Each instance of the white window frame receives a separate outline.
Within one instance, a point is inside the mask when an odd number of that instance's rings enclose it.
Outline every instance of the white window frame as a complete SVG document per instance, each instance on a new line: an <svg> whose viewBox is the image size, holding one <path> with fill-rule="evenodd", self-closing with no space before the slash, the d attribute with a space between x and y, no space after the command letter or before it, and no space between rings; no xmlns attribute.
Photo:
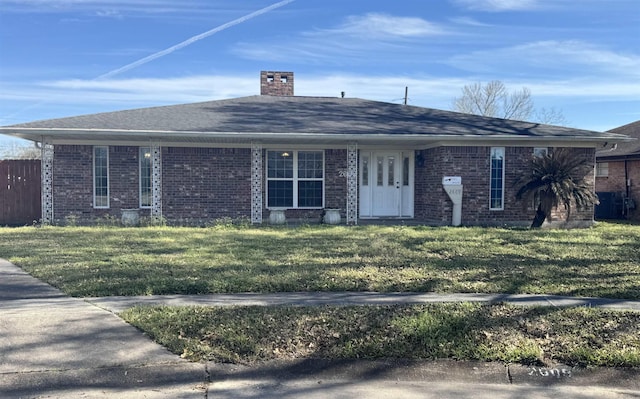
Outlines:
<svg viewBox="0 0 640 399"><path fill-rule="evenodd" d="M265 182L266 180L265 195L267 209L323 209L325 206L325 195L326 185L325 181L326 173L325 167L326 163L325 154L324 150L307 149L291 150L276 150L268 149L266 153ZM293 202L291 207L285 207L269 206L269 181L292 181L293 189ZM316 152L322 154L322 178L299 178L298 156L299 152ZM322 202L321 206L313 207L302 207L298 206L299 201L298 192L298 181L320 181L322 184ZM274 152L278 153L289 152L293 158L293 178L270 178L268 174L269 170L269 154Z"/></svg>
<svg viewBox="0 0 640 399"><path fill-rule="evenodd" d="M139 207L142 209L148 209L152 207L153 201L153 180L152 173L153 161L151 153L151 147L139 147ZM143 204L143 198L145 197L143 180L144 177L146 177L148 181L148 190L147 197L149 200L149 204ZM145 159L149 159L149 167L147 172L147 176L144 176L143 167L143 162Z"/></svg>
<svg viewBox="0 0 640 399"><path fill-rule="evenodd" d="M490 152L490 164L489 187L489 210L504 210L505 186L505 166L506 164L505 147L491 147ZM501 192L500 201L500 207L494 207L493 204L492 197L494 189L493 170L493 156L495 151L500 151L502 155L502 162L500 182L500 186L499 188Z"/></svg>
<svg viewBox="0 0 640 399"><path fill-rule="evenodd" d="M609 162L597 162L596 165L596 177L608 177L609 175Z"/></svg>
<svg viewBox="0 0 640 399"><path fill-rule="evenodd" d="M542 157L548 155L548 147L535 147L533 150L533 156L536 157Z"/></svg>
<svg viewBox="0 0 640 399"><path fill-rule="evenodd" d="M106 209L110 208L110 185L109 164L110 160L109 153L109 146L93 146L93 171L92 175L93 179L93 207L96 209ZM97 205L97 195L96 191L98 187L96 185L96 180L97 176L96 171L96 149L102 149L106 151L106 205Z"/></svg>

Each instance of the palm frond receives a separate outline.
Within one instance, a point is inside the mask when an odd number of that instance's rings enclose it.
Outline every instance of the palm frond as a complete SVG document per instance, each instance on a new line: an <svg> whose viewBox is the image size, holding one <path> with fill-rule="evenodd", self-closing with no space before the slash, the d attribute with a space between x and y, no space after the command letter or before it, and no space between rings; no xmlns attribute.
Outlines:
<svg viewBox="0 0 640 399"><path fill-rule="evenodd" d="M516 193L516 199L532 203L538 208L538 212L542 212L545 219L554 208L561 204L567 209L567 219L571 216L571 205L575 205L579 210L598 203L597 195L593 192L593 187L585 181L586 176L594 169L585 158L577 156L566 148L560 148L552 151L546 155L539 157L533 157L530 162L530 170L516 183L520 187Z"/></svg>

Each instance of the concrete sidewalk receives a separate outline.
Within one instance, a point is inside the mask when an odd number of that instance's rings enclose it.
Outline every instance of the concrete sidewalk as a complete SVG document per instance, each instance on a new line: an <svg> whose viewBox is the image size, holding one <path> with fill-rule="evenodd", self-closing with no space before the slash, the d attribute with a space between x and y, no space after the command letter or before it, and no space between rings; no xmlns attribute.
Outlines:
<svg viewBox="0 0 640 399"><path fill-rule="evenodd" d="M481 363L446 361L426 362L380 361L327 361L315 359L298 361L270 362L250 367L212 363L190 363L167 351L110 312L81 299L70 298L52 287L37 280L10 263L0 259L0 398L230 398L383 398L392 397L400 399L472 397L482 399L493 399L521 397L582 399L601 398L640 398L640 370L598 369L577 369L559 365L543 368L514 365L506 367L499 363ZM351 304L410 303L417 301L443 301L424 294L402 294L345 293L341 294L292 294L269 296L250 295L186 297L181 296L90 299L102 307L118 311L138 303L193 304L287 304L316 305L331 303ZM558 298L545 297L535 299L556 306ZM510 297L513 301L533 304L534 298ZM617 304L597 300L590 305L613 306ZM490 298L476 297L484 301L502 301L502 296ZM474 300L469 296L462 296L452 300ZM621 301L629 309L638 304ZM579 299L583 305L592 300Z"/></svg>
<svg viewBox="0 0 640 399"><path fill-rule="evenodd" d="M80 299L69 298L56 289L32 277L10 263L0 259L0 398L20 398L45 397L49 398L86 397L203 398L208 379L205 366L188 362L171 353L113 314L98 308Z"/></svg>
<svg viewBox="0 0 640 399"><path fill-rule="evenodd" d="M497 303L505 302L516 305L529 306L546 306L561 307L578 306L595 307L607 309L640 311L640 301L633 301L613 299L581 297L567 297L550 295L506 294L482 294L472 293L466 294L400 293L352 292L298 292L296 293L278 293L262 294L248 293L234 294L178 295L121 296L85 298L86 301L107 310L117 313L138 305L147 306L161 305L176 306L280 306L284 305L303 306L344 305L379 305L466 302Z"/></svg>
<svg viewBox="0 0 640 399"><path fill-rule="evenodd" d="M558 365L547 368L480 362L459 362L451 360L425 361L385 360L381 361L351 360L334 361L315 359L296 361L273 361L250 367L234 365L210 364L208 368L212 382L209 387L209 397L229 399L242 398L268 399L289 398L319 399L330 398L419 399L448 399L471 398L477 399L550 398L582 399L593 398L640 398L640 372L636 370L594 369L579 369Z"/></svg>

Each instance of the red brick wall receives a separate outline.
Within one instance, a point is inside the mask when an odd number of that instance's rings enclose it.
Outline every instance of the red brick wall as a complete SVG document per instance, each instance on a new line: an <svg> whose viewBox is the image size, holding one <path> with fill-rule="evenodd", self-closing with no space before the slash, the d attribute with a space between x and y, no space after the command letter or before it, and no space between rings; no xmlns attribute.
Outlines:
<svg viewBox="0 0 640 399"><path fill-rule="evenodd" d="M162 172L163 206L163 215L167 220L188 224L203 224L223 217L240 218L251 218L251 149L197 148L165 147L162 154L163 166Z"/></svg>
<svg viewBox="0 0 640 399"><path fill-rule="evenodd" d="M293 72L269 71L261 71L260 81L261 95L284 96L294 96L294 76Z"/></svg>
<svg viewBox="0 0 640 399"><path fill-rule="evenodd" d="M490 147L440 147L416 152L415 187L415 219L425 223L447 225L451 223L452 204L441 184L443 176L461 176L464 187L462 214L462 224L470 225L528 224L533 219L534 209L525 207L515 200L515 183L522 174L533 151L532 147L505 147L505 210L489 210L489 189ZM251 150L245 149L163 147L163 215L170 223L205 224L224 217L249 218L251 213ZM123 208L139 208L138 147L111 146L109 151L110 179L110 209L93 209L93 146L56 145L54 160L54 216L57 222L62 222L70 215L87 221L107 215L119 218ZM347 151L343 149L325 150L325 208L340 208L345 218L347 191L346 183ZM323 210L286 210L287 219L319 220ZM582 212L573 212L573 220L592 220L593 208ZM595 152L591 149L575 149L576 154L593 160ZM636 175L631 175L633 182L640 182L640 165L634 165ZM264 209L264 220L268 219L268 211ZM148 215L149 211L144 209L142 216Z"/></svg>
<svg viewBox="0 0 640 399"><path fill-rule="evenodd" d="M451 223L451 205L447 195L442 189L442 178L445 174L441 164L443 156L444 148L435 148L427 150L416 151L415 170L415 188L414 217L418 220L422 220L429 223L446 225ZM447 220L447 214L450 216Z"/></svg>
<svg viewBox="0 0 640 399"><path fill-rule="evenodd" d="M533 147L505 147L505 179L504 210L489 210L489 201L490 147L440 147L416 152L416 164L415 211L416 219L436 224L450 224L452 216L452 204L442 186L442 177L447 176L461 176L463 186L462 225L472 225L529 224L533 218L535 210L531 206L523 207L522 202L516 201L515 196L518 189L515 185L526 169L528 160L533 152ZM593 207L583 212L572 210L573 220L584 220L588 221L593 219ZM576 155L593 159L594 150L589 149L575 149Z"/></svg>
<svg viewBox="0 0 640 399"><path fill-rule="evenodd" d="M608 164L608 177L596 177L596 192L617 192L621 197L626 196L625 161L610 161ZM631 184L629 188L629 196L635 203L637 209L640 205L640 160L627 160L626 174L627 178L631 180ZM636 209L629 212L628 219L640 220L640 210Z"/></svg>
<svg viewBox="0 0 640 399"><path fill-rule="evenodd" d="M78 223L91 222L98 218L103 218L108 215L120 219L122 209L139 207L138 152L138 147L109 146L109 171L110 207L106 209L93 209L93 146L65 145L56 145L54 149L53 176L53 190L54 218L56 223L67 223L76 218ZM144 216L149 211L143 211L140 213Z"/></svg>
<svg viewBox="0 0 640 399"><path fill-rule="evenodd" d="M251 201L250 193L251 169L250 149L179 148L163 148L163 215L170 222L202 224L224 217L250 217ZM109 157L110 208L106 209L93 209L93 146L81 146L56 145L54 159L54 217L57 223L63 223L71 217L87 222L110 215L119 220L122 209L139 207L139 170L137 146L109 146ZM150 211L146 209L141 211L141 216L148 216Z"/></svg>
<svg viewBox="0 0 640 399"><path fill-rule="evenodd" d="M608 162L608 177L596 177L596 192L613 192L624 193L626 192L625 183L624 161L616 161L612 162Z"/></svg>
<svg viewBox="0 0 640 399"><path fill-rule="evenodd" d="M63 223L66 217L73 216L83 219L93 219L92 171L93 163L92 146L68 146L56 145L54 149L53 176L53 192L54 218L57 223Z"/></svg>

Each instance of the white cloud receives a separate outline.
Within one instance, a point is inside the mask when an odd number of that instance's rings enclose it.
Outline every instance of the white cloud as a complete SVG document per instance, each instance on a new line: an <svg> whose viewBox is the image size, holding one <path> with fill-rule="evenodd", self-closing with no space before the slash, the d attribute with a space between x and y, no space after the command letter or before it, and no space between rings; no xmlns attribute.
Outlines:
<svg viewBox="0 0 640 399"><path fill-rule="evenodd" d="M121 19L124 17L123 16L119 11L115 10L101 10L103 11L98 11L96 12L96 16L106 18L110 18Z"/></svg>
<svg viewBox="0 0 640 399"><path fill-rule="evenodd" d="M588 9L597 10L601 9L603 3L602 0L580 0L579 3L574 0L449 0L459 7L469 10L475 11L494 12L540 11L559 10L564 10L573 13L578 6L582 12ZM638 0L607 0L607 6L611 8L615 8L635 6Z"/></svg>
<svg viewBox="0 0 640 399"><path fill-rule="evenodd" d="M122 103L126 109L128 103L153 105L160 103L172 103L194 102L237 97L259 94L258 78L232 75L202 75L196 76L146 79L68 80L45 82L28 86L13 86L8 83L0 84L0 100L35 101L47 98L49 103L89 103L93 104ZM348 97L356 97L389 102L400 102L404 95L404 88L408 85L410 104L439 108L449 108L452 99L459 94L463 86L481 80L474 76L454 78L394 76L380 76L335 73L320 75L297 75L295 95L338 97L343 90ZM569 80L548 80L506 79L505 84L509 87L529 87L535 96L595 98L606 96L635 99L640 91L640 81L633 82L584 78L577 78Z"/></svg>
<svg viewBox="0 0 640 399"><path fill-rule="evenodd" d="M338 97L343 90L346 96L389 102L402 103L405 92L405 87L408 87L409 104L437 108L449 108L452 97L467 83L464 79L456 78L415 77L403 76L378 76L336 73L335 74L311 76L303 79L297 78L296 83L296 93L302 95Z"/></svg>
<svg viewBox="0 0 640 399"><path fill-rule="evenodd" d="M112 103L116 102L157 104L159 98L164 103L194 102L254 95L259 94L258 78L228 75L203 75L171 78L88 80L76 79L44 82L28 87L11 87L6 84L0 92L0 100L36 101L47 97L51 103ZM405 86L410 86L409 97L415 100L427 95L434 100L438 99L449 101L450 93L454 90L458 90L467 82L462 79L448 79L416 78L392 76L373 76L350 74L331 74L314 76L296 76L296 95L307 96L338 97L341 91L345 91L348 97L358 97L383 101L400 101L404 93Z"/></svg>
<svg viewBox="0 0 640 399"><path fill-rule="evenodd" d="M241 12L261 5L242 4L228 0L213 2L202 0L174 1L176 0L2 0L3 13L40 13L77 12L85 12L94 14L108 12L147 14L171 14L174 18L177 14L184 13L201 14L214 13L218 14L224 11L234 10Z"/></svg>
<svg viewBox="0 0 640 399"><path fill-rule="evenodd" d="M53 118L63 116L90 112L102 112L123 109L205 101L259 94L258 80L245 77L206 75L208 76L195 76L153 79L131 79L85 80L75 79L25 84L10 82L0 82L0 107L3 111L0 115L0 125L14 124L42 118L33 116L34 110L41 114L46 114L45 118ZM51 114L47 109L78 109L78 111Z"/></svg>
<svg viewBox="0 0 640 399"><path fill-rule="evenodd" d="M444 30L437 25L420 18L414 17L403 17L377 13L370 13L360 16L351 16L347 18L346 22L337 28L333 29L324 30L314 33L322 35L327 34L346 35L370 39L383 38L405 38L420 37L443 34Z"/></svg>
<svg viewBox="0 0 640 399"><path fill-rule="evenodd" d="M626 78L640 79L640 56L633 54L622 54L581 41L540 41L509 47L478 51L453 57L447 62L460 69L472 71L476 73L501 73L506 74L509 70L513 74L518 74L525 70L529 73L544 72L542 76L552 77L557 72L574 74L576 76L606 76L608 80L620 80Z"/></svg>
<svg viewBox="0 0 640 399"><path fill-rule="evenodd" d="M17 12L21 11L36 12L55 12L57 11L66 12L73 9L108 9L130 7L146 7L153 8L170 6L171 2L164 0L133 0L129 1L117 0L3 0L3 5L6 11L10 11Z"/></svg>
<svg viewBox="0 0 640 399"><path fill-rule="evenodd" d="M170 78L113 79L105 80L81 80L77 79L45 82L40 85L43 89L60 94L60 100L70 100L74 102L73 97L87 98L91 101L100 100L120 102L142 102L147 101L156 103L160 97L166 102L174 103L203 101L256 94L260 91L256 80L243 77L207 75Z"/></svg>
<svg viewBox="0 0 640 399"><path fill-rule="evenodd" d="M453 0L458 5L471 10L488 11L492 12L515 11L519 11L535 9L540 7L540 2L537 0Z"/></svg>
<svg viewBox="0 0 640 399"><path fill-rule="evenodd" d="M466 17L462 16L464 17L460 17L450 18L451 22L461 25L471 26L476 27L490 27L494 26L494 25L481 22L476 19L470 17Z"/></svg>
<svg viewBox="0 0 640 399"><path fill-rule="evenodd" d="M636 80L627 82L618 80L612 81L600 79L596 77L590 78L579 78L567 80L549 81L522 81L519 85L516 83L508 86L519 87L524 86L528 87L535 96L554 97L565 97L581 98L588 101L618 98L622 100L637 100L640 89L640 82Z"/></svg>
<svg viewBox="0 0 640 399"><path fill-rule="evenodd" d="M412 60L422 56L413 45L423 43L425 38L452 34L441 26L417 17L405 17L374 13L349 17L341 24L332 28L319 29L302 32L297 37L289 39L284 43L262 42L240 43L233 49L234 53L242 57L263 61L303 61L310 64L343 65L352 60L363 62L389 61L393 57L407 60L407 56L401 57L397 54L410 55Z"/></svg>

